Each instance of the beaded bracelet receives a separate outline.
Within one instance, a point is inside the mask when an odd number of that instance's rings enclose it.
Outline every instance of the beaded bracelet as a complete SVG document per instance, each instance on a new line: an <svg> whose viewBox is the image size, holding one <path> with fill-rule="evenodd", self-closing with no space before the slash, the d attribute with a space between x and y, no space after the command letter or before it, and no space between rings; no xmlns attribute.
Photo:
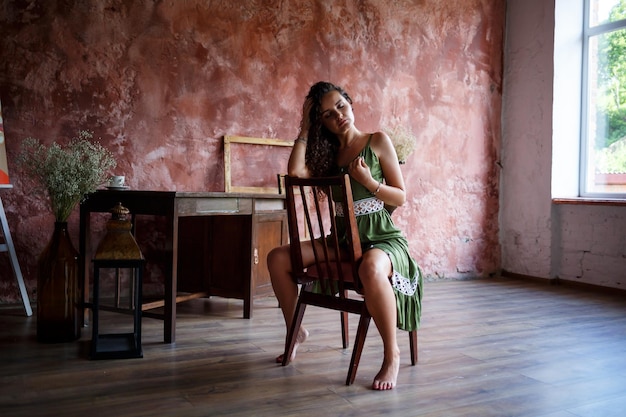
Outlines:
<svg viewBox="0 0 626 417"><path fill-rule="evenodd" d="M378 185L376 189L373 193L375 195L379 193L381 187L381 183L379 180Z"/></svg>

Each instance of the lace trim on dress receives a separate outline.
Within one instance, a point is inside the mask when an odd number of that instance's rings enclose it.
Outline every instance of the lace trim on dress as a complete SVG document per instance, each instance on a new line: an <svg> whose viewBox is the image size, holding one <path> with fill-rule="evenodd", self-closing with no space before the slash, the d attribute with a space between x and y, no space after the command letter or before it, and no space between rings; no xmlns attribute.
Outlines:
<svg viewBox="0 0 626 417"><path fill-rule="evenodd" d="M355 213L355 216L359 216L374 213L380 211L384 209L384 205L383 201L375 197L363 199L354 202L353 205ZM342 202L337 202L335 205L335 212L338 217L344 217Z"/></svg>
<svg viewBox="0 0 626 417"><path fill-rule="evenodd" d="M394 271L391 277L391 281L393 288L404 294L408 296L413 296L417 290L418 284L417 278L412 284L411 280L399 274L398 272Z"/></svg>

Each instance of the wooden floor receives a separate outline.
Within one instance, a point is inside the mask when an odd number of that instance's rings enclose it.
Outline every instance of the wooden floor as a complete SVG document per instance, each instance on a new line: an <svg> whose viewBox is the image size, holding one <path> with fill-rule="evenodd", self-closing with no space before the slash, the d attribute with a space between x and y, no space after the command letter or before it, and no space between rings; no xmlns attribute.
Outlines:
<svg viewBox="0 0 626 417"><path fill-rule="evenodd" d="M341 350L338 314L310 307L304 321L311 334L295 362L284 368L272 362L283 347L284 328L274 298L256 300L253 320L242 319L242 302L217 298L197 300L179 305L176 345L162 344L162 321L143 318L143 359L90 361L85 354L91 336L86 328L80 341L74 343L46 345L35 342L36 318L26 318L19 307L0 307L0 415L5 416L250 416L493 416L592 417L626 415L626 300L622 294L612 295L575 288L500 278L491 280L449 281L425 284L423 327L419 333L419 364L410 367L407 333L398 334L403 357L397 389L389 392L372 392L370 382L380 366L382 347L375 326L371 328L354 386L344 386L350 352ZM117 314L111 319L127 321L128 317Z"/></svg>

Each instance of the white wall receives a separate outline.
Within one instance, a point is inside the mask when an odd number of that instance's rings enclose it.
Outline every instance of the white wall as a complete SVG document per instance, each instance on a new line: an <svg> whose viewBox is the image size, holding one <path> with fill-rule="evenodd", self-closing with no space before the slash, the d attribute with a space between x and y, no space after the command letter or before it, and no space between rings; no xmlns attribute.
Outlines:
<svg viewBox="0 0 626 417"><path fill-rule="evenodd" d="M554 20L553 9L549 6L550 1L538 0L516 0L507 2L507 19L506 26L503 101L503 126L502 163L500 197L500 240L502 248L502 269L521 274L549 278L551 261L550 257L551 247L550 219L551 207L551 167L552 93L552 48L553 38L551 28Z"/></svg>
<svg viewBox="0 0 626 417"><path fill-rule="evenodd" d="M553 271L552 276L567 280L615 288L626 288L626 207L582 205L558 205L554 207L553 223L555 247L553 251Z"/></svg>
<svg viewBox="0 0 626 417"><path fill-rule="evenodd" d="M500 240L502 248L502 270L514 273L547 279L554 278L616 288L626 288L626 206L570 205L552 205L552 161L559 161L558 147L568 138L559 137L553 153L553 132L572 135L571 130L561 128L558 114L553 121L554 55L554 42L555 2L543 0L508 0L507 13L504 72L502 164L500 202ZM572 136L570 144L575 147L578 142L578 136ZM557 77L557 88L563 88L563 81Z"/></svg>

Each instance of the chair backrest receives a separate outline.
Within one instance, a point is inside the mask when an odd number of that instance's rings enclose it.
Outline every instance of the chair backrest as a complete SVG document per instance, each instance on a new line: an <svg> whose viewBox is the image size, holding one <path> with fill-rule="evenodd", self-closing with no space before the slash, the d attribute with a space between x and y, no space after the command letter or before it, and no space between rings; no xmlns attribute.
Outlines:
<svg viewBox="0 0 626 417"><path fill-rule="evenodd" d="M362 288L358 276L358 264L362 255L362 251L355 217L349 175L344 176L305 179L285 176L285 187L293 279L297 282L303 284L313 281L319 281L323 293L336 293L343 298L345 290L352 289L360 293ZM304 241L309 241L314 249L314 264L305 265L302 256L302 249ZM338 206L340 216L336 217Z"/></svg>

